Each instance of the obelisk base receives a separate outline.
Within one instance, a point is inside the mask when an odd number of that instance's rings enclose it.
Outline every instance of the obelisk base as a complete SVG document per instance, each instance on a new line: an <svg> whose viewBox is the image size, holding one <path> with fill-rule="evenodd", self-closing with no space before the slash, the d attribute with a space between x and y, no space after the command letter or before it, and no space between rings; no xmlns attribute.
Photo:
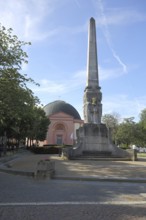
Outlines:
<svg viewBox="0 0 146 220"><path fill-rule="evenodd" d="M77 130L77 144L70 148L64 149L63 150L63 156L67 157L69 159L87 159L85 158L91 159L95 158L97 159L101 157L104 158L120 158L124 158L127 160L131 160L133 156L133 153L123 150L112 144L108 130L105 124L95 124L85 123L84 125Z"/></svg>
<svg viewBox="0 0 146 220"><path fill-rule="evenodd" d="M96 152L94 151L102 152L100 151L106 152L110 152L108 141L108 132L106 126L103 124L98 124L100 125L94 124L84 124L82 128L81 126L77 131L77 142L80 143L82 142L81 151L84 152Z"/></svg>

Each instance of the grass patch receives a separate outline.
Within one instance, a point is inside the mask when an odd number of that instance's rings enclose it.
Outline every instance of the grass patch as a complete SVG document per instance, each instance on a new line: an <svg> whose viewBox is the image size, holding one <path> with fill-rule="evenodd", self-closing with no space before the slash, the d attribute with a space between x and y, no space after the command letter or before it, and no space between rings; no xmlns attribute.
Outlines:
<svg viewBox="0 0 146 220"><path fill-rule="evenodd" d="M146 153L137 153L137 156L140 157L146 157Z"/></svg>

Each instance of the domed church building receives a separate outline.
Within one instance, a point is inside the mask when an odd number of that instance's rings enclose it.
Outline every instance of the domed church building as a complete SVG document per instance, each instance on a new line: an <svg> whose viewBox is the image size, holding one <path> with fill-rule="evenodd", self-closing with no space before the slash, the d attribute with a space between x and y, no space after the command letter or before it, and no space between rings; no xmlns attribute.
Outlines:
<svg viewBox="0 0 146 220"><path fill-rule="evenodd" d="M63 101L59 100L47 104L44 108L44 110L46 114L50 120L51 123L50 123L47 134L46 139L43 144L44 145L64 145L62 144L69 145L73 145L76 141L76 130L83 125L83 121L80 116L76 109L71 105Z"/></svg>

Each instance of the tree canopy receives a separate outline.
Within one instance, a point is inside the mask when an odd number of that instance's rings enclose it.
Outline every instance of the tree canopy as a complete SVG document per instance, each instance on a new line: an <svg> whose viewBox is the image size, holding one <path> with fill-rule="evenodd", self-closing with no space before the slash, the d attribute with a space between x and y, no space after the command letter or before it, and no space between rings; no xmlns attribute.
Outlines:
<svg viewBox="0 0 146 220"><path fill-rule="evenodd" d="M24 138L28 135L28 131L30 131L30 127L35 126L32 122L32 117L34 121L34 116L36 113L40 114L41 119L46 121L45 129L40 130L46 132L46 125L48 125L49 121L46 117L42 109L37 107L40 102L38 97L34 96L32 90L28 87L28 83L32 83L38 85L34 80L30 78L25 74L21 73L23 63L28 63L28 54L22 49L27 45L31 44L28 42L20 41L17 36L12 34L13 30L11 28L7 29L0 24L0 136L6 134L7 137L20 138Z"/></svg>
<svg viewBox="0 0 146 220"><path fill-rule="evenodd" d="M123 122L119 125L115 136L116 136L116 140L118 144L122 144L121 143L126 145L128 147L129 145L134 143L135 139L136 132L134 119L133 117L129 118L125 118Z"/></svg>
<svg viewBox="0 0 146 220"><path fill-rule="evenodd" d="M134 117L126 118L121 122L119 120L119 115L117 114L107 114L103 115L102 119L103 123L105 123L107 127L111 132L113 142L118 145L124 146L125 147L129 147L132 145L140 146L142 147L146 146L146 109L145 109L141 111L140 118L139 122L136 123L134 120Z"/></svg>
<svg viewBox="0 0 146 220"><path fill-rule="evenodd" d="M102 120L103 123L107 125L105 126L109 129L107 130L110 130L110 134L112 135L112 139L115 144L115 140L116 141L115 137L119 123L120 119L120 115L117 113L110 113L112 114L107 114L103 115Z"/></svg>

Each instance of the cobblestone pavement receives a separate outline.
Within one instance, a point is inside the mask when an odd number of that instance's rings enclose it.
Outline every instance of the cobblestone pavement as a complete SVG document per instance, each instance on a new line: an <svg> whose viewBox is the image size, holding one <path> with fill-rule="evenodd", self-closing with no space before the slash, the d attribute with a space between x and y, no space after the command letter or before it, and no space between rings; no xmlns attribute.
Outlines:
<svg viewBox="0 0 146 220"><path fill-rule="evenodd" d="M23 177L18 175L6 174L0 172L0 220L62 220L96 220L146 220L146 184L142 183L102 182L91 182L73 181L51 180L48 179L36 180L31 177ZM49 159L55 162L56 177L70 176L73 177L106 177L123 179L124 178L146 178L146 160L140 158L139 161L69 161L63 160L57 155L35 155L28 152L23 152L0 159L0 164L9 170L31 171L35 171L38 161L44 159Z"/></svg>
<svg viewBox="0 0 146 220"><path fill-rule="evenodd" d="M3 220L36 220L89 220L145 220L146 218L146 206L142 205L137 206L131 205L59 205L31 206L27 206L23 205L25 206L20 206L8 207L4 209L3 210L0 206L0 219Z"/></svg>
<svg viewBox="0 0 146 220"><path fill-rule="evenodd" d="M91 178L98 177L105 177L126 179L127 178L146 178L146 159L141 159L141 158L137 161L83 161L85 160L79 161L73 161L75 160L70 161L64 160L56 155L39 155L29 154L25 155L20 155L22 156L14 159L16 160L13 160L5 164L9 171L11 170L26 171L30 171L34 172L36 168L37 164L38 161L42 159L48 159L48 158L55 162L55 173L57 177L69 176L74 177L93 177Z"/></svg>
<svg viewBox="0 0 146 220"><path fill-rule="evenodd" d="M108 182L72 181L52 180L46 179L36 180L31 177L22 176L3 173L0 172L0 220L71 220L96 220L145 220L146 218L146 183L124 183Z"/></svg>

